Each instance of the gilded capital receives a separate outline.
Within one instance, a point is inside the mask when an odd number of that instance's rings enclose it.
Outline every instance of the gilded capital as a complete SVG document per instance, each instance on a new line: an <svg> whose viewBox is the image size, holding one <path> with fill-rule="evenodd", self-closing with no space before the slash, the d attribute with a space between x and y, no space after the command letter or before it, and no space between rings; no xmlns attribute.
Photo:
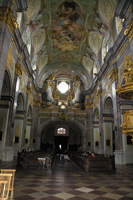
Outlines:
<svg viewBox="0 0 133 200"><path fill-rule="evenodd" d="M16 63L15 68L15 72L20 78L23 73L23 71L20 63Z"/></svg>
<svg viewBox="0 0 133 200"><path fill-rule="evenodd" d="M11 33L12 35L14 31L16 28L17 30L18 25L16 20L14 16L13 15L13 10L8 6L3 6L5 7L0 7L0 22L4 22L8 27Z"/></svg>
<svg viewBox="0 0 133 200"><path fill-rule="evenodd" d="M109 77L111 80L112 83L115 79L119 78L118 77L118 68L114 68L109 75Z"/></svg>
<svg viewBox="0 0 133 200"><path fill-rule="evenodd" d="M93 101L89 102L85 102L85 103L84 106L85 104L85 109L92 108L93 108Z"/></svg>
<svg viewBox="0 0 133 200"><path fill-rule="evenodd" d="M98 98L101 98L102 96L102 89L99 89L96 94Z"/></svg>

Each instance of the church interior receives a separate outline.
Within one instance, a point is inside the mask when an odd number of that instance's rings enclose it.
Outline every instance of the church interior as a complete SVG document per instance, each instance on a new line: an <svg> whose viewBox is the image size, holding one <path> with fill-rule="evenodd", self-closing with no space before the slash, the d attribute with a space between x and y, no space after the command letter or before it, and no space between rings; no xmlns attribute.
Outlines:
<svg viewBox="0 0 133 200"><path fill-rule="evenodd" d="M38 190L40 194L46 190L50 190L49 196L45 194L42 198L36 197L36 199L94 199L100 200L119 199L128 200L133 199L133 179L130 177L133 172L133 63L133 0L0 0L0 162L1 168L13 168L18 158L18 153L25 149L33 153L44 152L54 153L59 156L54 163L51 178L48 173L44 173L47 183L42 181L40 175L38 180L37 171L33 176L32 171L28 171L30 177L27 179L26 171L22 171L16 175L16 188L24 189L31 185L30 190L34 190L35 184L37 189L41 185L45 190ZM61 160L60 155L66 151L71 153L75 152L79 155L85 151L89 154L93 151L97 155L114 156L114 160L116 167L116 174L110 175L97 174L91 175L85 174L77 168L75 169L70 160L66 162ZM67 196L56 196L58 189L54 194L50 188L51 183L54 191L56 187L56 181L58 186L62 183L64 188L63 193L69 191L65 184L69 183L74 191ZM115 187L117 191L113 196L106 195L103 190L99 189L101 183L103 187L107 184L106 192L111 193ZM20 196L21 192L16 191L16 199L35 199L35 196ZM81 191L89 183L89 190ZM122 173L126 175L122 186L120 182L123 180ZM19 177L23 178L21 186ZM61 182L64 176L67 181ZM116 180L115 184L113 189L113 181ZM78 190L77 185L83 188ZM87 196L88 192L94 195ZM97 181L97 185L94 185L94 181ZM120 189L126 187L128 190ZM112 188L108 186L112 183ZM51 197L50 193L55 195ZM104 177L100 183L100 179ZM94 194L93 190L97 190ZM127 182L129 187L126 186Z"/></svg>

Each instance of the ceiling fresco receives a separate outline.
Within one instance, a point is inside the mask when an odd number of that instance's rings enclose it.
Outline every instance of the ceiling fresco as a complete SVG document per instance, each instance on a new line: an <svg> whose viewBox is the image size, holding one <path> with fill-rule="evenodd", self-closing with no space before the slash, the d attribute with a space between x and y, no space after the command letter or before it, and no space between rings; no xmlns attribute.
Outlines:
<svg viewBox="0 0 133 200"><path fill-rule="evenodd" d="M81 13L80 7L74 2L70 2L65 1L58 7L57 11L52 13L52 19L51 36L53 40L53 47L56 48L56 46L59 50L64 51L72 51L75 49L79 49L80 45L80 43L84 38L86 34L85 35L86 32L84 26L85 18L85 14Z"/></svg>
<svg viewBox="0 0 133 200"><path fill-rule="evenodd" d="M38 82L40 87L44 84L43 83L48 77L50 73L57 75L58 74L62 74L62 78L69 75L71 78L78 75L84 84L86 89L88 89L92 80L92 75L93 66L100 66L100 58L99 58L102 42L107 35L107 31L111 35L113 17L117 0L50 0L27 0L28 9L25 13L24 20L25 20L23 36L24 41L27 45L31 44L31 59L32 67L36 65L36 78ZM68 69L69 73L66 73Z"/></svg>

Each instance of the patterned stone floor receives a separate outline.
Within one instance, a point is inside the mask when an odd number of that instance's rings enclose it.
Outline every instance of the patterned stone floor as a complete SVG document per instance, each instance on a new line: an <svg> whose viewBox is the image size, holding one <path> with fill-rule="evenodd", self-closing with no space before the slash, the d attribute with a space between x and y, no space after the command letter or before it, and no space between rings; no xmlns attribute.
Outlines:
<svg viewBox="0 0 133 200"><path fill-rule="evenodd" d="M57 156L54 165L52 169L52 173L47 173L47 170L44 170L44 174L41 170L38 172L37 168L33 170L21 171L16 171L14 185L14 200L30 200L34 199L47 200L86 200L84 199L93 200L133 200L133 165L116 165L117 170L115 174L93 173L94 174L84 173L81 171L70 161L65 161ZM0 162L0 168L13 168L13 165L16 166L16 161L12 162Z"/></svg>

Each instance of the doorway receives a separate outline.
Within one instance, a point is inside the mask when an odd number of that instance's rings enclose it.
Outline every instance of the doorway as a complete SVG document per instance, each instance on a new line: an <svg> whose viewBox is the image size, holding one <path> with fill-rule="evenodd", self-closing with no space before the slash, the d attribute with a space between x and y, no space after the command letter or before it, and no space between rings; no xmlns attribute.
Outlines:
<svg viewBox="0 0 133 200"><path fill-rule="evenodd" d="M55 143L55 150L57 153L58 155L60 152L62 155L67 148L68 144L68 138L70 137L66 136L56 136L54 137ZM59 148L60 147L62 148Z"/></svg>

